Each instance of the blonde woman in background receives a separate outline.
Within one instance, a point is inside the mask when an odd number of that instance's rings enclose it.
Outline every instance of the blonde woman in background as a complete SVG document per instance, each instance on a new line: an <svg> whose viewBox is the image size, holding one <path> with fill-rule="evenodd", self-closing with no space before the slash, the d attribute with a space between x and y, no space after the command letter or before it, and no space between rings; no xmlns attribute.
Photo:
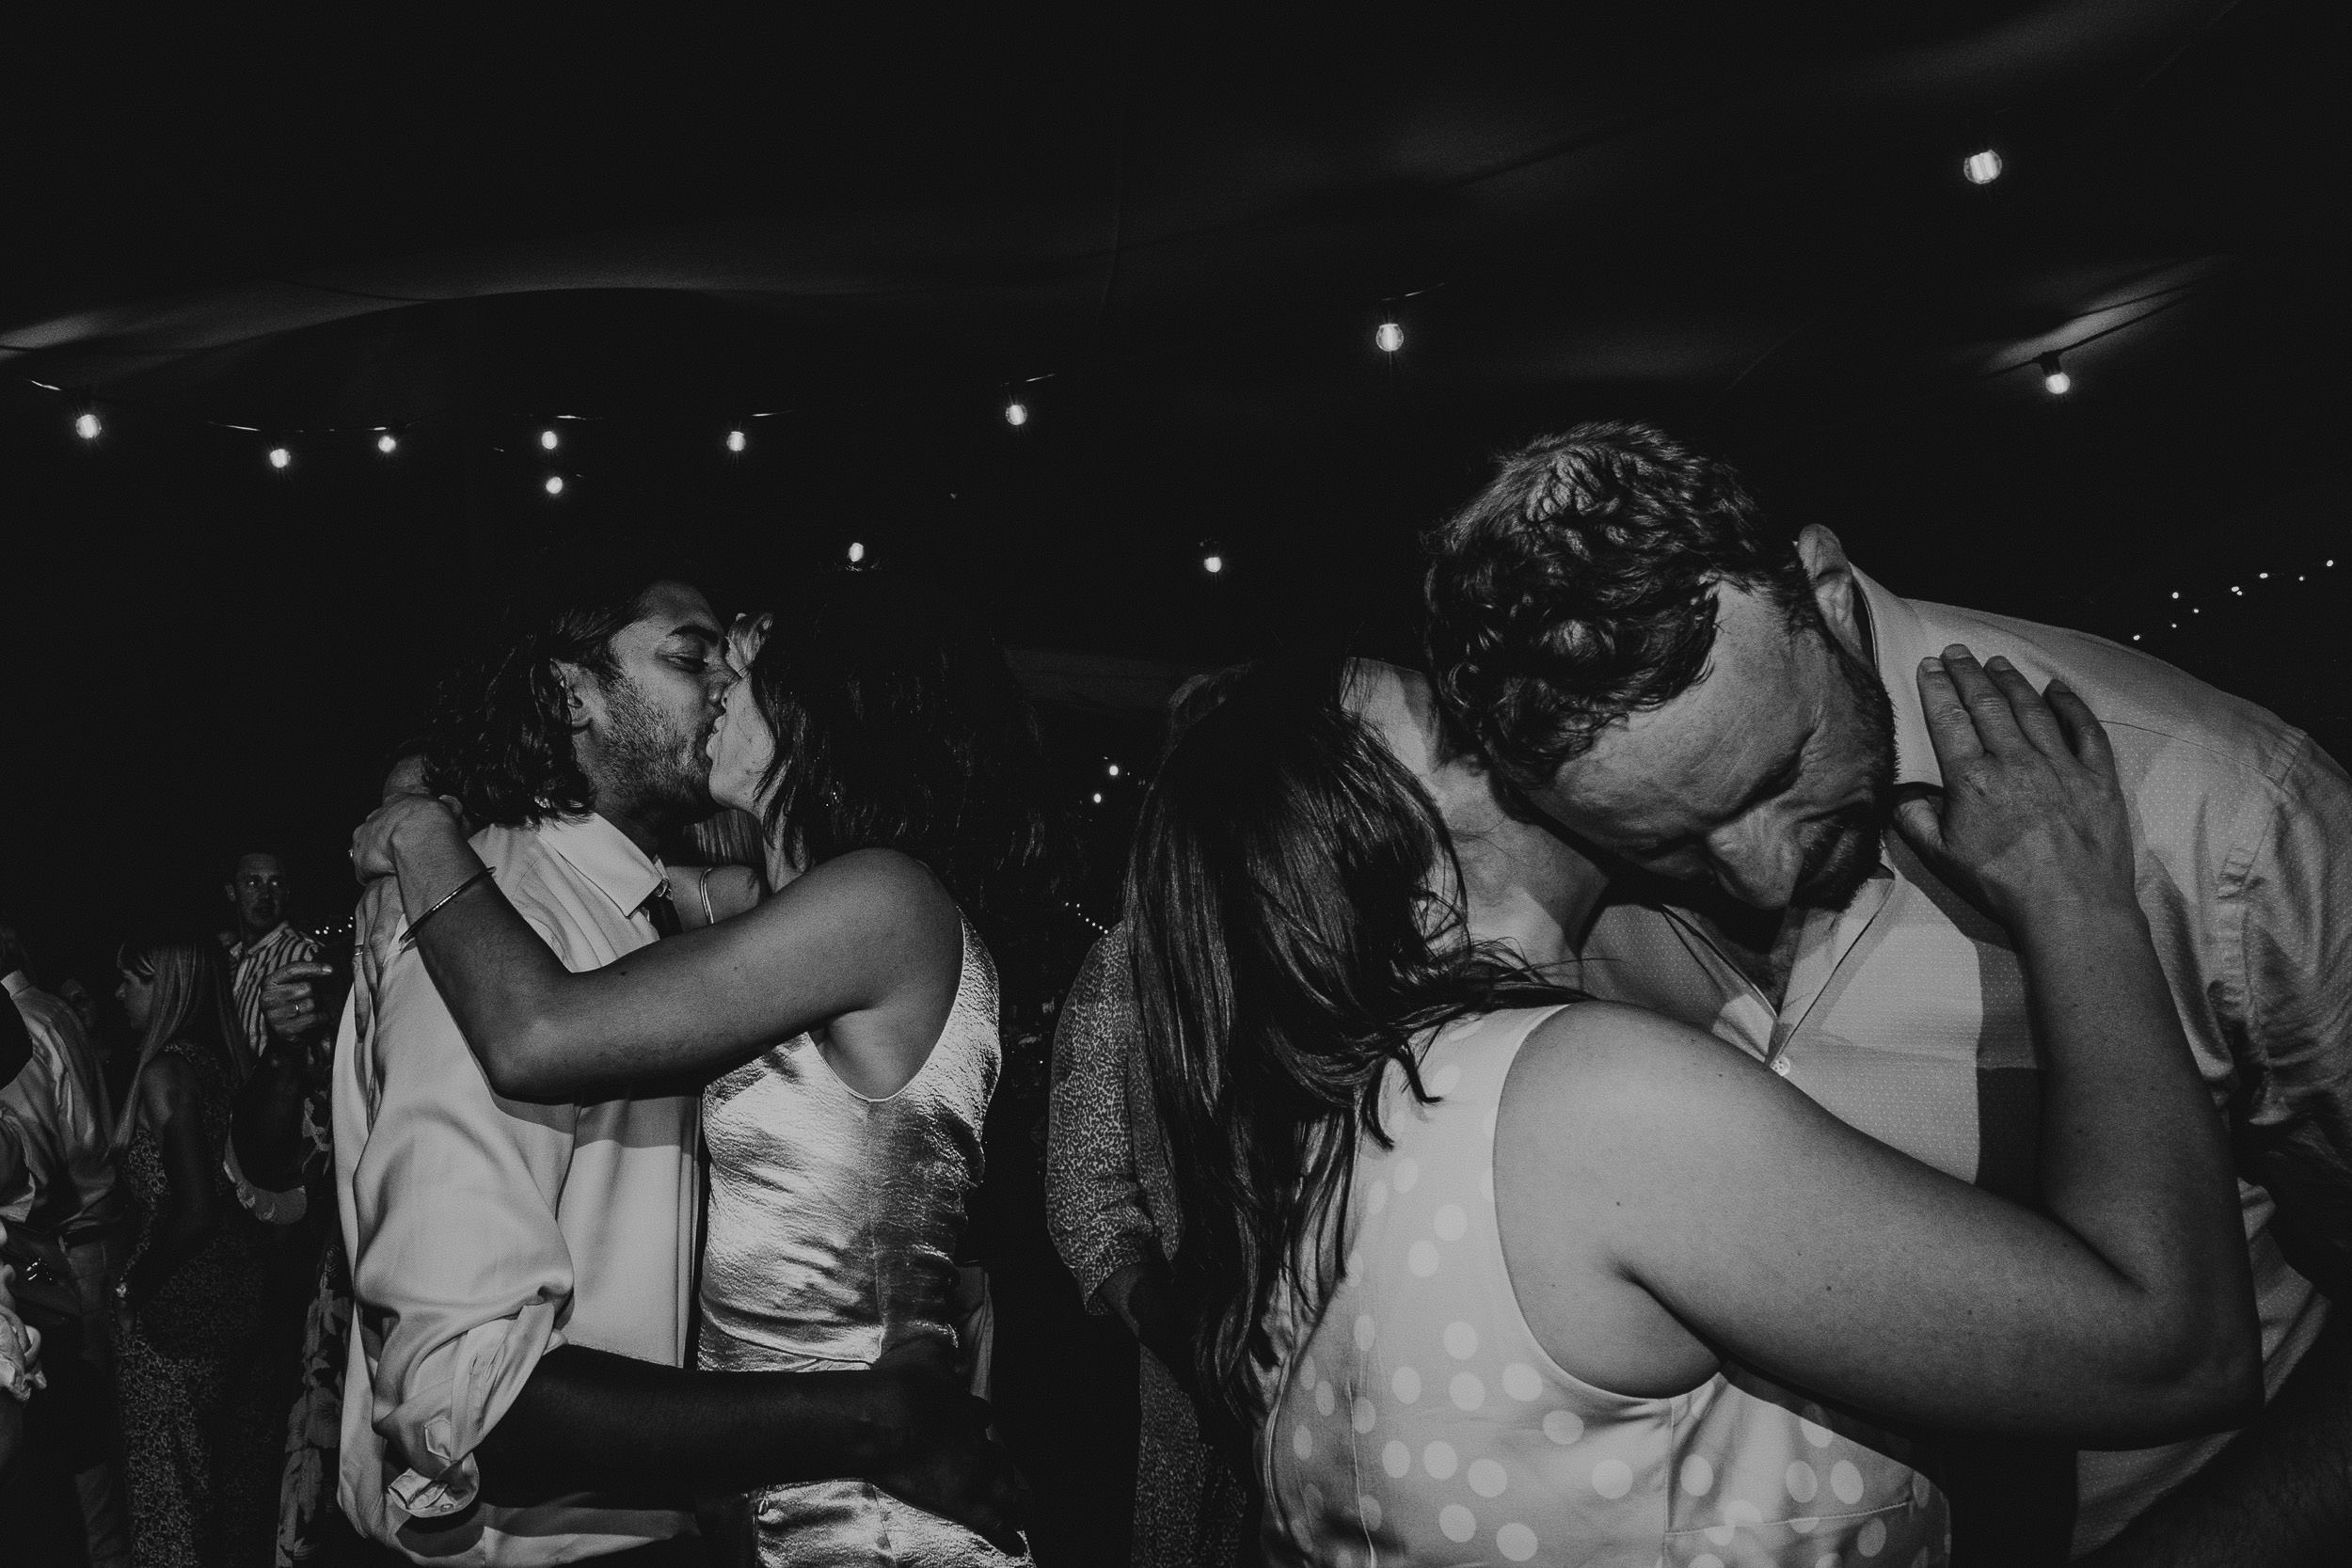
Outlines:
<svg viewBox="0 0 2352 1568"><path fill-rule="evenodd" d="M201 933L167 933L128 941L118 953L119 998L141 1042L112 1142L114 1153L139 1212L130 1263L115 1290L120 1316L119 1380L138 1568L199 1568L266 1561L275 1512L278 1431L261 1366L265 1239L260 1223L239 1206L224 1164L238 1056L227 967L217 942Z"/></svg>

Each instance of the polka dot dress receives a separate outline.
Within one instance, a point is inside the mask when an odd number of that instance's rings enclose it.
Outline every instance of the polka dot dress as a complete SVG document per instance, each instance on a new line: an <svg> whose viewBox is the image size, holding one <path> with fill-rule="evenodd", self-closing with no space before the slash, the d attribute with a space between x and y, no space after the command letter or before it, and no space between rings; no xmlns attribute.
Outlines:
<svg viewBox="0 0 2352 1568"><path fill-rule="evenodd" d="M1451 1025L1429 1043L1422 1073L1440 1102L1417 1108L1392 1072L1385 1120L1395 1146L1359 1148L1343 1276L1319 1322L1299 1324L1279 1312L1270 1326L1279 1357L1259 1450L1268 1498L1264 1544L1270 1562L1370 1568L1374 1565L1570 1562L1599 1568L1935 1567L1948 1561L1946 1502L1926 1480L1882 1450L1899 1446L1740 1372L1666 1399L1620 1396L1581 1382L1550 1361L1523 1322L1504 1268L1495 1216L1491 1147L1500 1092L1518 1049L1552 1009L1505 1011Z"/></svg>

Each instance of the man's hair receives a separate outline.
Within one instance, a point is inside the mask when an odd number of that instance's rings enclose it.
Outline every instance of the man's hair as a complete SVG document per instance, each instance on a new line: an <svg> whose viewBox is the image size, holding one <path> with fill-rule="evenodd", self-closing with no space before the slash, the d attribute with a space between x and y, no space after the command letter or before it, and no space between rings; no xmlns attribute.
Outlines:
<svg viewBox="0 0 2352 1568"><path fill-rule="evenodd" d="M607 680L619 673L611 642L616 634L642 616L649 590L673 575L649 564L621 562L540 576L521 601L509 604L490 637L443 680L433 702L430 724L437 743L427 759L427 784L435 793L456 796L471 824L522 826L555 817L581 816L594 809L593 788L575 759L565 689L554 666L559 660L578 665Z"/></svg>
<svg viewBox="0 0 2352 1568"><path fill-rule="evenodd" d="M236 847L230 849L224 862L224 880L233 884L243 859L254 855L265 855L278 860L282 870L290 870L291 863L283 850L274 843L263 839L250 838L236 840Z"/></svg>
<svg viewBox="0 0 2352 1568"><path fill-rule="evenodd" d="M1767 593L1796 627L1819 624L1806 575L1790 541L1768 530L1759 505L1733 469L1642 423L1599 420L1538 439L1501 459L1499 473L1470 505L1431 533L1426 579L1427 649L1432 678L1446 710L1519 784L1541 781L1590 747L1600 731L1629 714L1657 707L1687 690L1703 674L1715 636L1716 587L1724 582Z"/></svg>

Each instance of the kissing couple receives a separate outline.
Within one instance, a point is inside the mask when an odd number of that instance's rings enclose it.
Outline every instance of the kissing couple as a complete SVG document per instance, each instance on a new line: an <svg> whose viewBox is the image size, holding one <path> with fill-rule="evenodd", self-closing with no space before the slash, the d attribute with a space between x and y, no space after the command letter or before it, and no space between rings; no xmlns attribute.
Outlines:
<svg viewBox="0 0 2352 1568"><path fill-rule="evenodd" d="M657 567L611 559L537 582L488 651L445 687L434 739L396 766L384 804L355 834L354 865L370 885L333 1084L337 1180L356 1298L339 1501L365 1535L421 1562L670 1564L715 1555L772 1564L864 1561L1019 1562L1024 1487L985 1428L984 1291L962 1261L967 1199L982 1177L982 1122L999 1071L997 943L1014 945L1049 890L1034 719L998 648L955 600L866 573L833 578L725 629L700 590ZM719 806L751 813L762 826L767 895L740 869L672 876L660 850Z"/></svg>

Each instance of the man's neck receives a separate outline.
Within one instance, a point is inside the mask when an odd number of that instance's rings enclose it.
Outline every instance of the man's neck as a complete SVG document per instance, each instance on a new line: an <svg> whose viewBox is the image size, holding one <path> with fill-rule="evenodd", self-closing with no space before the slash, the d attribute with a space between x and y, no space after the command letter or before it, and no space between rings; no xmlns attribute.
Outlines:
<svg viewBox="0 0 2352 1568"><path fill-rule="evenodd" d="M249 949L278 928L284 922L281 918L258 927L240 922L240 935L238 944L241 950Z"/></svg>
<svg viewBox="0 0 2352 1568"><path fill-rule="evenodd" d="M660 843L673 824L668 819L668 814L628 802L599 799L594 802L595 812L628 838L649 860L658 860Z"/></svg>

